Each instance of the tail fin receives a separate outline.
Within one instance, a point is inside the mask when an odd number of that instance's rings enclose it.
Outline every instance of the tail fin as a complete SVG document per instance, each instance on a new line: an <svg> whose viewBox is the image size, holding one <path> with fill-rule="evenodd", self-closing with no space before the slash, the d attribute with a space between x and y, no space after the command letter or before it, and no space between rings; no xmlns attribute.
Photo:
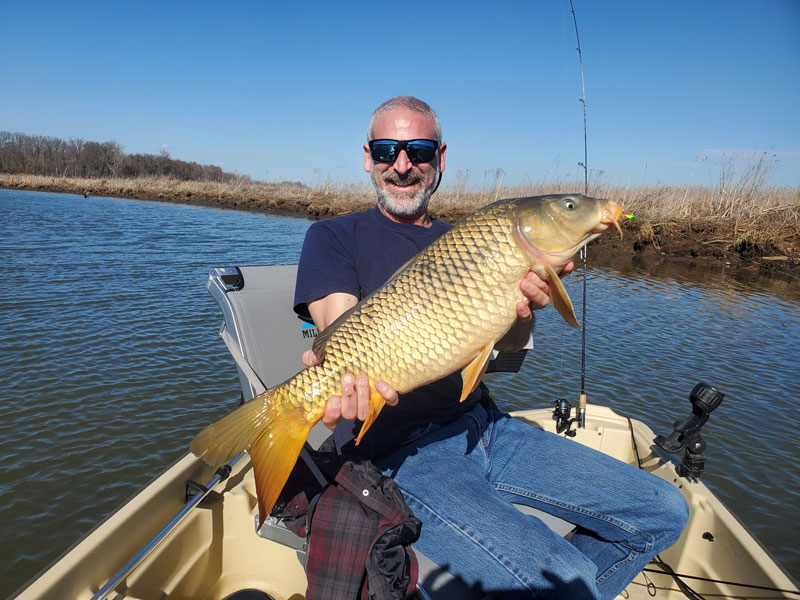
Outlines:
<svg viewBox="0 0 800 600"><path fill-rule="evenodd" d="M190 446L192 452L214 466L223 464L244 450L249 450L254 470L259 506L260 526L275 503L294 466L312 425L306 419L302 409L277 410L273 402L273 390L270 389L221 419L207 427L194 438Z"/></svg>
<svg viewBox="0 0 800 600"><path fill-rule="evenodd" d="M295 464L312 426L304 417L302 409L292 409L292 413L275 415L271 422L266 424L254 441L250 450L251 460L253 464L259 511L259 529L275 504Z"/></svg>
<svg viewBox="0 0 800 600"><path fill-rule="evenodd" d="M224 464L243 451L248 450L265 425L272 411L271 403L273 390L268 390L222 418L208 426L193 439L190 445L190 449L196 456L201 457L212 466Z"/></svg>

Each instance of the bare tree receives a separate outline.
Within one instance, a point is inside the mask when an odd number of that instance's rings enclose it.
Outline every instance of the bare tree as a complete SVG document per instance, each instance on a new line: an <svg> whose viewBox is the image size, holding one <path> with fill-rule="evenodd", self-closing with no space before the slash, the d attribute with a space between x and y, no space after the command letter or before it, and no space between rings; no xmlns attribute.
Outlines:
<svg viewBox="0 0 800 600"><path fill-rule="evenodd" d="M121 144L113 140L101 143L74 138L68 140L47 136L35 136L4 131L0 131L0 172L95 178L113 177L164 176L185 180L231 181L238 176L225 172L217 165L203 165L171 158L169 152L164 148L158 155L148 154L125 155Z"/></svg>

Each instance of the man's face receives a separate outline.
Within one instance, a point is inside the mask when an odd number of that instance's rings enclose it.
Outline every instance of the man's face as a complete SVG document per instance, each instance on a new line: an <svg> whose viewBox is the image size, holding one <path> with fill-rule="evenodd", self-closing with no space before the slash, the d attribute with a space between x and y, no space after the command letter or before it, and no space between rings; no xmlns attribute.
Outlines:
<svg viewBox="0 0 800 600"><path fill-rule="evenodd" d="M400 151L396 160L392 163L373 162L367 143L363 146L365 171L370 172L372 181L377 191L379 203L390 215L404 218L417 217L425 213L430 197L435 189L440 171L444 170L446 145L442 144L431 162L414 164L410 161L405 150ZM373 126L372 139L393 139L398 140L435 139L435 130L432 119L419 112L402 108L384 112L377 116Z"/></svg>

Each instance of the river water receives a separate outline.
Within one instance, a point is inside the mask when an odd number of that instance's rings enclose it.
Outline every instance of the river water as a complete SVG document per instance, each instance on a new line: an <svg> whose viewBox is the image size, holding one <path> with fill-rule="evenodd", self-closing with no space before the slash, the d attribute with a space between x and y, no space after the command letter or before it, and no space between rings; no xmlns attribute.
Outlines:
<svg viewBox="0 0 800 600"><path fill-rule="evenodd" d="M214 266L295 263L309 220L157 202L0 190L0 257L6 276L0 307L0 537L0 598L10 594L187 450L190 439L202 427L237 404L239 392L236 370L217 334L220 318L216 305L204 289L207 273ZM689 415L688 393L698 380L713 384L727 396L703 432L708 444L706 482L795 577L800 573L800 545L793 525L800 502L800 471L793 460L800 441L796 425L800 420L800 284L767 279L738 282L723 272L628 265L621 267L590 267L588 275L586 390L590 400L649 423L657 433L670 433L672 421ZM490 385L500 405L507 409L541 407L559 397L576 398L580 387L580 336L549 309L538 313L534 351L518 374L493 376ZM573 275L565 281L581 315L581 277Z"/></svg>

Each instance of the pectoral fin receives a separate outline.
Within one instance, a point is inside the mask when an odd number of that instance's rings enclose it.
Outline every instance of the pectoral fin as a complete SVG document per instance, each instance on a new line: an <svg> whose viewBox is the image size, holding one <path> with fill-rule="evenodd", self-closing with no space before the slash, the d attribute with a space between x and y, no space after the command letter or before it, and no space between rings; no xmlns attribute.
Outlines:
<svg viewBox="0 0 800 600"><path fill-rule="evenodd" d="M368 415L361 428L355 440L355 444L358 445L366 432L376 420L385 403L383 396L376 390L371 381L370 383L369 389L370 395L369 402L370 406Z"/></svg>
<svg viewBox="0 0 800 600"><path fill-rule="evenodd" d="M568 324L576 328L580 328L571 300L568 295L558 274L552 266L547 265L545 268L549 276L550 299L554 307L561 315Z"/></svg>
<svg viewBox="0 0 800 600"><path fill-rule="evenodd" d="M480 350L478 354L462 371L463 386L460 401L463 402L466 398L478 385L487 368L495 342L490 342Z"/></svg>

